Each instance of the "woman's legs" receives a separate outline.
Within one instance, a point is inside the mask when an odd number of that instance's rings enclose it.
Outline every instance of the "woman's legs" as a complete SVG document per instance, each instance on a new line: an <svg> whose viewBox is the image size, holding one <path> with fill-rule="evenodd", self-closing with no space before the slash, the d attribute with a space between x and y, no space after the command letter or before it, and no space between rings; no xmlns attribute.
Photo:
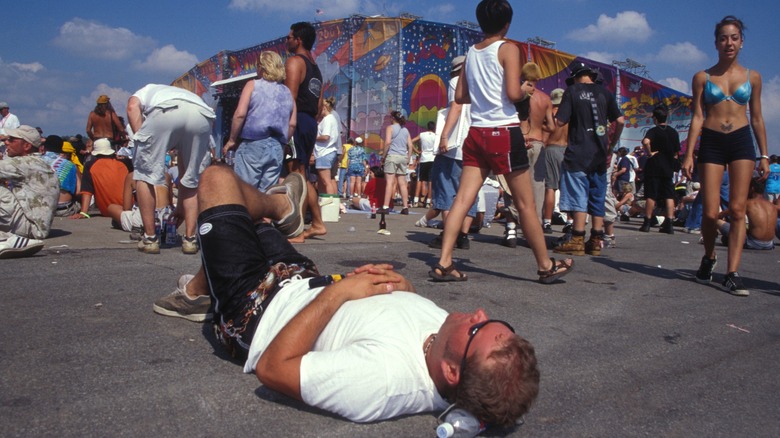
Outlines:
<svg viewBox="0 0 780 438"><path fill-rule="evenodd" d="M750 183L755 164L751 161L747 160L738 160L730 163L728 168L730 189L729 194L729 214L731 226L731 230L728 237L729 241L728 252L727 273L735 272L738 270L746 236L746 207Z"/></svg>
<svg viewBox="0 0 780 438"><path fill-rule="evenodd" d="M717 224L720 202L720 187L725 169L724 165L708 163L703 163L699 165L699 172L701 183L702 209L703 211L702 216L701 233L706 257L710 259L715 259L715 240L717 236Z"/></svg>
<svg viewBox="0 0 780 438"><path fill-rule="evenodd" d="M395 192L396 178L395 174L386 173L385 176L386 182L386 186L384 200L384 204L381 208L389 208L391 202L393 198Z"/></svg>
<svg viewBox="0 0 780 438"><path fill-rule="evenodd" d="M469 210L474 203L478 192L489 170L470 166L464 166L458 191L448 215L445 220L442 242L442 246L439 264L444 267L452 266L452 254L458 234L461 230L465 218Z"/></svg>
<svg viewBox="0 0 780 438"><path fill-rule="evenodd" d="M400 174L395 177L397 178L400 195L401 195L403 208L408 208L408 202L409 198L408 193L408 187L406 177L405 175L400 175Z"/></svg>

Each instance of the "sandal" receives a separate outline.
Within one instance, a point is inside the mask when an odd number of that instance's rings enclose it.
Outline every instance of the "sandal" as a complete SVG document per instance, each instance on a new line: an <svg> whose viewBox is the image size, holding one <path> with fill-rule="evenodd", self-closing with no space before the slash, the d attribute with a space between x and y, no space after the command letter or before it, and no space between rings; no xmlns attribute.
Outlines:
<svg viewBox="0 0 780 438"><path fill-rule="evenodd" d="M435 282L452 282L454 281L459 282L468 280L468 276L462 272L454 273L455 267L453 263L448 267L444 267L440 264L436 264L430 272L429 270L429 277Z"/></svg>
<svg viewBox="0 0 780 438"><path fill-rule="evenodd" d="M550 258L552 265L550 269L546 270L538 270L537 273L539 276L539 282L543 284L550 284L568 274L573 268L573 259L567 259L556 262L555 258Z"/></svg>

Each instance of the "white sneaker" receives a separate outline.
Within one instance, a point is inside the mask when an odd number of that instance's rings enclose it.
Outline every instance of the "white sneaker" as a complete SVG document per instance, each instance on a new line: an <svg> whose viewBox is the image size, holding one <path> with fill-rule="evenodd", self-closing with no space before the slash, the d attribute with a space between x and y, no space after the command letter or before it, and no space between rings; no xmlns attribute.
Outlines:
<svg viewBox="0 0 780 438"><path fill-rule="evenodd" d="M419 220L415 222L415 226L424 228L428 226L427 220L425 216L424 216L419 219Z"/></svg>
<svg viewBox="0 0 780 438"><path fill-rule="evenodd" d="M25 257L30 256L40 251L44 246L43 241L14 235L10 235L6 240L0 242L0 259Z"/></svg>

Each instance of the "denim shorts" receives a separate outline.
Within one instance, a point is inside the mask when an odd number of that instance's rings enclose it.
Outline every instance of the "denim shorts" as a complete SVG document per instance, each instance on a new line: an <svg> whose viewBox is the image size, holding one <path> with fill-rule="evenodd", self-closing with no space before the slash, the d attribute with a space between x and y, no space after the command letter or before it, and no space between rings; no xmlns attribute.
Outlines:
<svg viewBox="0 0 780 438"><path fill-rule="evenodd" d="M248 183L262 192L266 192L269 187L277 183L281 174L283 163L284 154L283 150L284 146L276 139L270 137L262 140L244 140L235 153L234 168L234 172L238 175L240 179Z"/></svg>
<svg viewBox="0 0 780 438"><path fill-rule="evenodd" d="M332 169L337 159L337 155L335 151L315 159L315 168L319 170Z"/></svg>
<svg viewBox="0 0 780 438"><path fill-rule="evenodd" d="M437 155L434 160L431 175L431 189L433 193L432 206L434 209L446 211L450 210L458 190L462 172L462 162L453 158L442 155ZM477 210L477 203L476 200L468 212L468 216L472 217L476 216Z"/></svg>
<svg viewBox="0 0 780 438"><path fill-rule="evenodd" d="M571 172L562 167L561 172L559 209L565 212L586 212L596 217L605 217L605 205L607 185L606 176L606 172L592 172L588 173L581 171Z"/></svg>

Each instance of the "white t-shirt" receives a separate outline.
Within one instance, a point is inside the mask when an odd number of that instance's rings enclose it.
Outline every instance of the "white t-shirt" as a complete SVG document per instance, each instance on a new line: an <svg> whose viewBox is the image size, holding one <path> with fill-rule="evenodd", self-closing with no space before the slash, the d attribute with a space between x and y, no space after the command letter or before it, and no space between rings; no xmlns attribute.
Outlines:
<svg viewBox="0 0 780 438"><path fill-rule="evenodd" d="M6 135L6 129L15 129L19 127L20 123L17 117L13 114L9 112L6 117L0 119L0 134Z"/></svg>
<svg viewBox="0 0 780 438"><path fill-rule="evenodd" d="M183 100L197 105L202 108L201 112L206 118L215 119L216 115L211 107L210 107L197 95L187 90L173 86L154 84L148 84L132 95L140 100L143 114L147 115L156 108L160 108L165 109L177 106L176 100Z"/></svg>
<svg viewBox="0 0 780 438"><path fill-rule="evenodd" d="M471 123L471 104L466 104L462 106L458 122L453 128L448 138L448 147L447 152L443 154L450 158L460 161L462 160L462 151L461 147L467 136ZM449 110L449 106L438 111L437 118L437 128L436 133L437 137L434 148L438 154L439 140L442 134ZM455 99L455 93L459 77L450 78L448 85L448 102L452 103Z"/></svg>
<svg viewBox="0 0 780 438"><path fill-rule="evenodd" d="M339 142L339 128L337 118L332 113L327 115L326 115L318 125L318 129L317 136L330 135L329 140L325 141L318 141L315 143L314 156L316 158L320 158L334 152L340 151Z"/></svg>
<svg viewBox="0 0 780 438"><path fill-rule="evenodd" d="M447 408L447 403L438 393L428 373L422 349L424 341L430 334L438 331L448 313L429 300L409 292L395 292L345 303L335 314L315 343L312 351L303 356L300 373L301 395L305 403L340 415L352 421L361 422L377 421L404 415ZM274 298L258 324L244 369L245 373L253 373L258 360L271 341L292 318L318 295L323 288L309 289L307 280L291 280Z"/></svg>
<svg viewBox="0 0 780 438"><path fill-rule="evenodd" d="M420 163L432 162L435 157L435 148L436 136L435 132L426 131L419 134L421 152L420 159Z"/></svg>

